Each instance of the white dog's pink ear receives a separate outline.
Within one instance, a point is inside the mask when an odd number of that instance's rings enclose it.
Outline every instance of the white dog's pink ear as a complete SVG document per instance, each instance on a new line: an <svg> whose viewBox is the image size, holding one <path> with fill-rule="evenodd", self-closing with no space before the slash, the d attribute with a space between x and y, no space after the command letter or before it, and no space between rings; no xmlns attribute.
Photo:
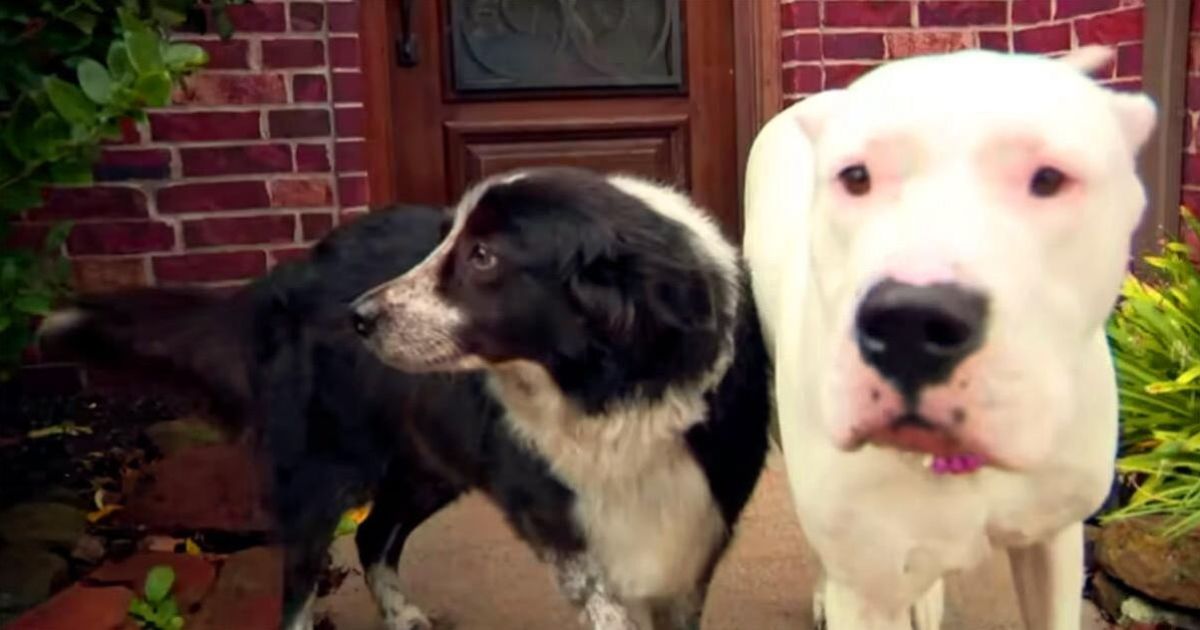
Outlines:
<svg viewBox="0 0 1200 630"><path fill-rule="evenodd" d="M829 117L844 100L845 90L836 89L824 91L808 97L792 106L787 111L800 127L802 132L810 139L817 137Z"/></svg>
<svg viewBox="0 0 1200 630"><path fill-rule="evenodd" d="M1157 118L1157 108L1152 99L1143 93L1130 93L1112 92L1110 96L1111 102L1129 147L1135 152L1139 151L1150 135L1156 124Z"/></svg>
<svg viewBox="0 0 1200 630"><path fill-rule="evenodd" d="M1100 69L1112 61L1115 52L1111 47L1100 45L1088 45L1073 50L1061 56L1059 60L1085 74L1090 74Z"/></svg>

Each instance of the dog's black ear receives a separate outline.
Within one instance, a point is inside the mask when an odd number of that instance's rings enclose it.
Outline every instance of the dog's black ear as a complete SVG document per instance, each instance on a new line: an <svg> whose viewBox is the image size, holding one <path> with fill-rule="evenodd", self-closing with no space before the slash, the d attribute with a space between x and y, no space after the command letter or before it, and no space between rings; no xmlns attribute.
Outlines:
<svg viewBox="0 0 1200 630"><path fill-rule="evenodd" d="M643 284L645 307L658 326L673 328L688 332L711 331L717 328L717 296L713 295L714 287L721 281L700 268L683 269L673 264L666 264L650 270Z"/></svg>
<svg viewBox="0 0 1200 630"><path fill-rule="evenodd" d="M620 342L627 341L633 336L635 328L635 306L628 292L623 289L620 275L613 260L606 257L593 260L570 273L567 282L567 289L575 305L591 326L598 327L608 339Z"/></svg>

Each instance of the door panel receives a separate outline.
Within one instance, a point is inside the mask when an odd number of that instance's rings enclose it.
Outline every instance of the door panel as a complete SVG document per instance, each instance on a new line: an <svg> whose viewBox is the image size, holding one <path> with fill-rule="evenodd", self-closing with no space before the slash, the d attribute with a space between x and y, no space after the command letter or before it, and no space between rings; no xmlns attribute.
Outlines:
<svg viewBox="0 0 1200 630"><path fill-rule="evenodd" d="M402 35L403 6L411 3L410 24L418 59L414 65L390 64L393 199L385 200L447 204L478 178L514 167L560 164L644 175L681 187L717 216L732 237L739 234L733 57L733 9L738 0L402 0L386 3L391 36Z"/></svg>
<svg viewBox="0 0 1200 630"><path fill-rule="evenodd" d="M638 174L684 188L688 187L687 158L687 118L683 116L656 117L645 116L633 118L618 118L583 120L568 119L547 121L503 120L480 122L446 121L446 130L450 197L455 199L474 181L496 173L522 167L563 165Z"/></svg>

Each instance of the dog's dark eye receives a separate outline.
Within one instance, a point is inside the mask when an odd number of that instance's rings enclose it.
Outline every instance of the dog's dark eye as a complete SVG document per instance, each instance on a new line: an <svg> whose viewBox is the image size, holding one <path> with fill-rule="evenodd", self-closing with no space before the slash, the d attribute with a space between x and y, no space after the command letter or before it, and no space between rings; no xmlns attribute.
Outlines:
<svg viewBox="0 0 1200 630"><path fill-rule="evenodd" d="M472 246L468 258L469 262L477 269L482 270L489 270L496 266L497 260L496 256L483 244L478 243Z"/></svg>
<svg viewBox="0 0 1200 630"><path fill-rule="evenodd" d="M1067 180L1066 175L1061 171L1052 167L1041 167L1034 174L1030 182L1030 193L1037 197L1051 197L1057 194L1065 184Z"/></svg>
<svg viewBox="0 0 1200 630"><path fill-rule="evenodd" d="M838 174L838 177L846 191L851 195L856 196L862 196L868 193L871 187L871 182L869 173L867 169L864 165L858 164L847 167Z"/></svg>

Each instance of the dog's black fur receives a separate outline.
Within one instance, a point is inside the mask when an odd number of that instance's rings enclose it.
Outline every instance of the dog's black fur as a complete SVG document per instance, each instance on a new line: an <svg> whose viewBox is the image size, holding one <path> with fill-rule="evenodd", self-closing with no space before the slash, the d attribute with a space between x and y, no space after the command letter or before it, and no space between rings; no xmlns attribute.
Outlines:
<svg viewBox="0 0 1200 630"><path fill-rule="evenodd" d="M411 269L436 247L446 229L447 215L435 208L410 206L379 210L333 232L316 246L308 260L283 265L228 298L194 291L151 289L79 298L75 305L81 316L47 332L45 341L96 361L119 360L192 375L205 386L225 416L246 422L260 431L271 466L273 506L286 552L285 619L297 612L310 595L341 512L370 498L374 507L355 538L364 568L383 562L395 567L408 534L418 525L468 489L479 488L496 502L520 536L536 548L567 556L587 549L587 541L571 511L575 495L525 442L516 440L482 373L410 375L385 366L354 336L347 307L361 294ZM709 333L678 334L679 323L666 318L655 331L630 329L623 354L584 352L587 361L569 368L582 404L590 408L612 399L615 389L640 379L621 364L654 373L701 369L713 360L710 319L723 316L698 296L712 279L697 277L688 260L647 267L626 239L631 226L611 224L599 233L593 228L607 221L641 221L635 211L590 215L586 225L570 225L584 215L560 212L555 224L547 221L546 206L534 221L549 231L532 231L525 247L557 247L563 275L581 298L575 307L595 323L617 321L605 308L637 311L644 300L673 302L670 311L706 324ZM727 527L731 528L748 499L763 465L767 444L769 368L748 287L744 288L735 325L734 359L719 387L706 394L710 417L687 432L686 441L704 473ZM490 204L529 209L560 199L555 190L516 190ZM670 251L688 251L658 220L637 228L660 232L648 241L666 248L652 254L670 262ZM622 251L620 264L583 264ZM695 551L711 554L714 565L722 549ZM577 333L598 334L590 323ZM686 314L700 300L700 310Z"/></svg>

